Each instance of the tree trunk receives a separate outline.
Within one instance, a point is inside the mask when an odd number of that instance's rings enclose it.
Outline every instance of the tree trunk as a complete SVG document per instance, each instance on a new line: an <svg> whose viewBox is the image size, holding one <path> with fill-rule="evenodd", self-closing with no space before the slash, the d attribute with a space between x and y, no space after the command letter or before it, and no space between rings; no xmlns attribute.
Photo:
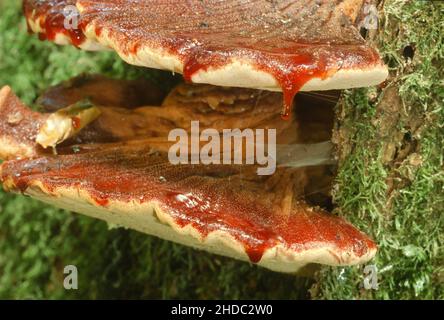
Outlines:
<svg viewBox="0 0 444 320"><path fill-rule="evenodd" d="M311 290L313 297L330 298L432 298L443 297L444 194L443 190L444 110L444 91L442 85L444 48L442 19L444 7L442 2L393 0L379 1L378 8L380 15L378 30L368 33L369 41L378 47L390 69L390 78L380 87L346 91L337 108L334 136L339 162L339 168L333 193L337 213L344 216L363 231L371 234L380 247L376 259L370 263L376 266L379 285L377 289L367 290L362 286L366 277L365 266L333 269L327 267L318 274L318 282Z"/></svg>

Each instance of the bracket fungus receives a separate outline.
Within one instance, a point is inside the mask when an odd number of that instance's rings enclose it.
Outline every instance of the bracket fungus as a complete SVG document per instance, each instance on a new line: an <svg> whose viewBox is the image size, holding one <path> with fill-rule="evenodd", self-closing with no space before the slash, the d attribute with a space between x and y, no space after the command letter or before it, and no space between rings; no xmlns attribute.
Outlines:
<svg viewBox="0 0 444 320"><path fill-rule="evenodd" d="M256 0L240 1L235 0L219 1L166 1L152 0L142 2L126 0L50 0L46 1L24 0L24 8L30 30L39 34L41 38L50 40L60 44L71 44L86 50L114 50L127 62L134 65L167 70L183 74L186 81L233 87L256 88L283 92L284 98L283 116L288 119L295 94L300 91L341 89L379 84L387 77L388 71L376 50L366 44L355 24L365 0L278 1ZM65 9L67 5L75 6L79 12L77 27L65 28Z"/></svg>

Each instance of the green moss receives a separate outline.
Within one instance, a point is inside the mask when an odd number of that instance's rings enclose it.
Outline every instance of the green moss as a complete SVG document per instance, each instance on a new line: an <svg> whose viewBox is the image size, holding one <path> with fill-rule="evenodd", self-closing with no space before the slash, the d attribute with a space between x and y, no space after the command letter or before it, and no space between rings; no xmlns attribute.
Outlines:
<svg viewBox="0 0 444 320"><path fill-rule="evenodd" d="M347 140L353 147L344 159L339 172L335 197L339 213L373 236L380 246L375 262L379 270L380 289L374 292L362 290L363 271L361 266L341 269L325 268L319 275L315 294L319 298L355 299L360 298L397 299L444 299L443 279L444 243L444 161L444 102L443 69L444 43L443 39L444 23L442 19L444 7L442 2L411 1L385 0L382 30L378 38L380 48L391 69L392 79L389 87L395 88L401 102L394 100L388 103L395 104L396 120L381 104L389 89L379 91L377 99L368 99L376 93L365 89L355 90L347 93L343 105L346 116L341 124L341 130L348 132ZM394 142L399 154L387 161L383 160L385 146ZM413 60L404 58L403 54L405 46L412 46L414 50ZM402 132L406 136L397 141L393 129ZM384 121L392 121L392 130L384 128ZM411 148L407 156L399 156L407 147Z"/></svg>

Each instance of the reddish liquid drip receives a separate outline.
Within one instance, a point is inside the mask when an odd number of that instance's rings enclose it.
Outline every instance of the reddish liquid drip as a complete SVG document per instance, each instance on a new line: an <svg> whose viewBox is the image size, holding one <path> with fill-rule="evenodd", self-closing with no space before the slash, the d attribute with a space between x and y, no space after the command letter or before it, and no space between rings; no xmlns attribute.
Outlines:
<svg viewBox="0 0 444 320"><path fill-rule="evenodd" d="M292 109L294 99L296 95L299 91L301 87L301 85L293 82L289 84L285 85L282 86L283 94L283 98L284 104L283 109L281 113L281 116L283 120L289 120L291 117L291 107Z"/></svg>
<svg viewBox="0 0 444 320"><path fill-rule="evenodd" d="M139 43L136 43L132 45L129 51L131 54L136 55L138 52L140 48L141 47Z"/></svg>
<svg viewBox="0 0 444 320"><path fill-rule="evenodd" d="M197 62L197 60L192 59L188 59L188 60L184 65L183 76L185 81L189 83L192 83L192 76L201 70L205 70L205 71L209 68Z"/></svg>
<svg viewBox="0 0 444 320"><path fill-rule="evenodd" d="M267 248L265 247L257 247L259 248L251 247L253 248L247 247L246 250L247 255L248 255L251 262L254 263L259 263L264 253Z"/></svg>
<svg viewBox="0 0 444 320"><path fill-rule="evenodd" d="M103 198L97 197L93 197L94 201L100 206L105 207L109 205L109 199L106 197L101 197Z"/></svg>
<svg viewBox="0 0 444 320"><path fill-rule="evenodd" d="M238 216L233 212L228 213L224 210L216 210L217 205L213 206L208 206L208 199L196 194L173 192L168 192L162 203L165 211L173 214L175 218L175 222L183 228L190 224L199 231L204 238L208 236L211 232L220 230L222 228L228 231L237 240L243 242L246 252L251 262L258 263L261 259L266 249L270 248L276 244L278 236L274 230L266 228L257 228L255 225L244 218L240 212ZM266 217L271 218L273 213L248 203L247 208L253 212L263 213L262 218ZM228 224L224 225L226 221Z"/></svg>
<svg viewBox="0 0 444 320"><path fill-rule="evenodd" d="M326 75L332 72L327 65L327 57L322 55L315 58L312 54L306 53L312 47L302 46L298 46L291 50L283 50L281 55L276 55L270 56L266 54L257 52L252 59L252 63L256 65L257 69L264 71L273 75L279 84L283 92L284 104L281 115L284 120L289 120L291 116L291 110L295 96L306 83L315 78L325 79ZM194 75L202 71L207 71L211 68L216 69L221 68L231 61L230 56L235 55L235 50L229 54L222 54L223 51L201 51L196 48L191 51L183 54L185 61L183 74L186 81L191 82Z"/></svg>
<svg viewBox="0 0 444 320"><path fill-rule="evenodd" d="M73 28L67 29L65 27L65 22L67 18L64 14L64 11L67 6L74 6L77 0L49 0L45 1L31 0L26 0L23 4L23 8L26 18L35 21L39 20L40 29L44 31L39 34L39 40L46 40L55 41L57 34L62 34L70 38L71 43L78 48L86 39L85 35L78 25L77 29L73 24ZM28 30L31 30L30 26L28 21Z"/></svg>
<svg viewBox="0 0 444 320"><path fill-rule="evenodd" d="M99 37L102 35L103 28L101 27L96 27L95 32L96 36Z"/></svg>
<svg viewBox="0 0 444 320"><path fill-rule="evenodd" d="M182 57L184 61L184 65L183 74L185 81L192 82L192 77L197 73L201 71L208 71L209 68L216 69L223 67L230 59L224 55L220 54L216 51L210 51L198 49L192 49L184 53ZM178 43L176 48L180 48L181 45Z"/></svg>

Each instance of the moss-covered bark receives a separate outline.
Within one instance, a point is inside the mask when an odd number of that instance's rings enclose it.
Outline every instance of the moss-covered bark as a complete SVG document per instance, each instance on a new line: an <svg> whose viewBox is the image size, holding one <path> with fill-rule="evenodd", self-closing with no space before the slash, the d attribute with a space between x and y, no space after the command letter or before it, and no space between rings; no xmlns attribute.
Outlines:
<svg viewBox="0 0 444 320"><path fill-rule="evenodd" d="M337 213L346 217L363 230L373 235L381 247L375 262L379 269L379 291L362 290L363 267L337 268L322 268L315 281L294 276L277 274L246 264L189 249L127 230L109 229L105 223L55 209L21 197L0 193L0 298L279 298L288 299L313 297L318 298L443 298L443 227L444 185L443 162L444 133L443 44L444 3L426 1L387 0L379 5L384 17L380 29L370 37L380 48L391 69L392 76L384 88L363 89L347 91L338 107L335 140L338 145L340 164L334 195ZM32 103L42 89L83 72L96 72L122 78L146 76L164 80L162 74L125 65L111 53L89 54L70 48L61 48L29 36L19 10L19 0L0 1L0 85L9 84L28 103ZM79 291L69 292L62 289L63 267L68 264L76 264L79 270ZM415 49L413 59L406 59L403 54L407 45Z"/></svg>
<svg viewBox="0 0 444 320"><path fill-rule="evenodd" d="M363 267L331 269L325 268L318 276L318 281L312 292L317 298L444 298L443 284L444 206L444 96L443 79L444 73L443 2L388 0L380 3L381 19L379 29L370 39L378 46L392 73L386 84L377 88L347 91L338 107L336 128L334 135L340 161L339 172L334 190L334 199L337 206L337 213L344 216L363 230L372 234L379 245L379 252L374 262L379 270L379 289L375 291L362 290Z"/></svg>

